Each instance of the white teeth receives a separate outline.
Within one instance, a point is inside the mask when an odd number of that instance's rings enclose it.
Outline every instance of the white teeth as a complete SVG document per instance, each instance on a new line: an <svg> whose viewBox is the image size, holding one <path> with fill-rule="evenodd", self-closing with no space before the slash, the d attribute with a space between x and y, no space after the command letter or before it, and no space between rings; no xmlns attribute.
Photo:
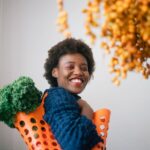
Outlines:
<svg viewBox="0 0 150 150"><path fill-rule="evenodd" d="M77 83L81 83L83 82L79 79L72 79L71 82Z"/></svg>

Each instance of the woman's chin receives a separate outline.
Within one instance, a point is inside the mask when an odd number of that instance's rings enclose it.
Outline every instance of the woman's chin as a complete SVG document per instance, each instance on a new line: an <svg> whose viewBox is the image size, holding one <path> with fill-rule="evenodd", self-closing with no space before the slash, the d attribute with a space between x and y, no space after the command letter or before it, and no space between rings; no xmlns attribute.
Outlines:
<svg viewBox="0 0 150 150"><path fill-rule="evenodd" d="M75 88L73 89L69 89L70 92L76 94L78 94L82 92L84 90L79 88Z"/></svg>

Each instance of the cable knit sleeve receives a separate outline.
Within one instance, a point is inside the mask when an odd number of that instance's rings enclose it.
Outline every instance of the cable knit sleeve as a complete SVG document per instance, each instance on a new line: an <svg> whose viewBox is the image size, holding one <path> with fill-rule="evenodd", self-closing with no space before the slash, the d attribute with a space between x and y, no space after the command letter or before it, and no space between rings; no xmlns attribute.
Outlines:
<svg viewBox="0 0 150 150"><path fill-rule="evenodd" d="M45 113L44 118L47 123L50 124L53 133L58 142L63 150L91 150L91 148L101 141L102 141L100 137L98 135L96 131L96 128L92 121L88 119L84 116L80 115L80 110L79 106L76 101L80 98L79 97L72 94L62 88L52 88L48 90L47 89L48 95L46 99L45 98L45 103L44 105L45 109Z"/></svg>

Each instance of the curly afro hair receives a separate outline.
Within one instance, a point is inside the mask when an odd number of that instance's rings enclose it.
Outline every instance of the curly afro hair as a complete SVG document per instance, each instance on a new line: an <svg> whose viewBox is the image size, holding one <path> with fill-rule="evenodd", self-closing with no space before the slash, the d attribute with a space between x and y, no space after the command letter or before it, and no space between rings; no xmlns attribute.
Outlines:
<svg viewBox="0 0 150 150"><path fill-rule="evenodd" d="M53 87L57 87L58 86L57 79L52 76L52 72L53 68L54 68L58 65L60 57L67 54L73 54L78 53L85 57L86 60L88 64L88 71L91 77L92 73L93 74L95 67L95 63L93 57L92 51L90 47L86 44L83 41L72 38L68 38L58 43L54 46L48 51L48 58L46 60L45 65L44 63L45 72L44 76L47 80L49 84Z"/></svg>

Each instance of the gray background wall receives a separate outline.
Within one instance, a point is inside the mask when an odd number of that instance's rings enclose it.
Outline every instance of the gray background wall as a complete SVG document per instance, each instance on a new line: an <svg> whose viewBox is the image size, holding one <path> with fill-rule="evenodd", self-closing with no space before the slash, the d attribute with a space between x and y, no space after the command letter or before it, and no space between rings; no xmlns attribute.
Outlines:
<svg viewBox="0 0 150 150"><path fill-rule="evenodd" d="M43 91L49 86L43 76L44 71L43 66L45 60L47 56L47 50L63 38L62 34L58 33L55 25L57 14L56 0L0 0L0 88L16 79L21 75L26 75L31 77L35 82L37 87ZM108 57L104 54L103 50L99 49L99 43L92 47L96 63L96 70L94 76L85 90L81 95L95 110L105 107L109 108L112 111L110 123L109 134L107 140L107 150L150 150L150 108L149 110L150 102L150 80L144 80L140 74L130 73L127 79L123 81L120 87L115 87L111 82L111 75L107 72ZM89 44L88 38L84 36L83 23L84 16L81 13L82 8L86 5L86 1L74 0L66 1L65 6L69 13L70 18L69 22L71 26L71 30L74 37L84 39ZM0 150L26 150L27 148L18 132L14 129L9 128L0 121Z"/></svg>

